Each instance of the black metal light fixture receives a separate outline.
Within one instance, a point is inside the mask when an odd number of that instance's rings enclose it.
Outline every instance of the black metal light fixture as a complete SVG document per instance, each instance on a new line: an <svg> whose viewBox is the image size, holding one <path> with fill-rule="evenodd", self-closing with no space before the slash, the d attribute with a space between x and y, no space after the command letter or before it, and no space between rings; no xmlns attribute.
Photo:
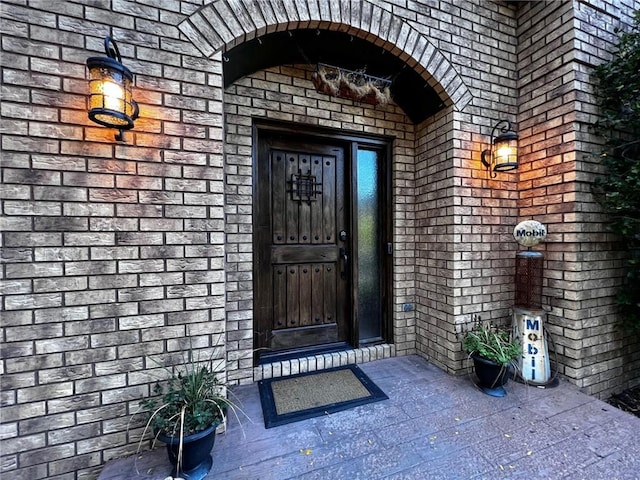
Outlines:
<svg viewBox="0 0 640 480"><path fill-rule="evenodd" d="M503 172L518 169L517 151L518 135L511 128L510 122L506 120L500 120L492 130L491 135L491 142L490 149L486 149L482 151L481 158L482 163L490 172L491 178L495 178L498 172ZM494 135L499 128L501 132L498 136Z"/></svg>
<svg viewBox="0 0 640 480"><path fill-rule="evenodd" d="M139 112L138 105L132 98L133 73L122 64L119 50L115 41L107 35L104 40L105 51L108 57L89 57L86 62L89 69L89 86L90 91L88 116L93 121L101 125L119 130L115 137L119 141L123 141L122 132L132 128Z"/></svg>

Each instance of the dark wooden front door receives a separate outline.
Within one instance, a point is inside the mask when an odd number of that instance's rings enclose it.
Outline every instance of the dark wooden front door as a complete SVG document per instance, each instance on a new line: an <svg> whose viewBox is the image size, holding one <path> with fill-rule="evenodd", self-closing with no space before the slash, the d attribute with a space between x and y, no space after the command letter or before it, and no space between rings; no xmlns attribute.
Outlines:
<svg viewBox="0 0 640 480"><path fill-rule="evenodd" d="M320 141L278 133L265 133L259 137L255 168L254 229L255 262L254 273L254 324L257 355L345 342L350 339L350 292L349 211L345 161L346 156L345 147Z"/></svg>

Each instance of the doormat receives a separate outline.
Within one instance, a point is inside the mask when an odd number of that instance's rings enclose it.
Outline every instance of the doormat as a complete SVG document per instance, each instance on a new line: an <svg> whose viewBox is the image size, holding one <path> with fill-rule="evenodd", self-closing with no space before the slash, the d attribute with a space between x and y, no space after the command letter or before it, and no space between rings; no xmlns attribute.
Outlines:
<svg viewBox="0 0 640 480"><path fill-rule="evenodd" d="M344 410L369 403L388 399L387 395L360 369L356 365L352 364L347 366L279 378L267 379L258 382L265 425L266 429Z"/></svg>

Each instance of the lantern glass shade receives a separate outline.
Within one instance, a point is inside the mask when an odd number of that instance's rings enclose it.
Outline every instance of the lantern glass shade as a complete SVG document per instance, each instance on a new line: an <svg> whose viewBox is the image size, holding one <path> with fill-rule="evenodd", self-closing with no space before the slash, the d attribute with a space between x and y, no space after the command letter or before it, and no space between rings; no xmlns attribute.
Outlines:
<svg viewBox="0 0 640 480"><path fill-rule="evenodd" d="M494 139L493 152L493 159L494 163L493 170L499 172L510 171L518 168L517 153L517 146L518 136L512 131L507 131Z"/></svg>
<svg viewBox="0 0 640 480"><path fill-rule="evenodd" d="M509 122L505 120L501 120L493 129L491 133L491 141L490 148L482 151L481 156L482 164L488 169L491 178L495 178L498 172L503 172L518 169L518 150L517 146L518 142L518 135L512 130ZM495 133L499 128L502 132L497 137Z"/></svg>
<svg viewBox="0 0 640 480"><path fill-rule="evenodd" d="M93 121L104 126L125 130L133 128L134 122L138 115L138 106L132 97L132 91L133 75L129 69L122 65L120 61L119 53L115 54L113 50L109 50L109 44L114 45L113 41L107 37L104 45L110 57L92 57L86 60L89 71L89 118Z"/></svg>

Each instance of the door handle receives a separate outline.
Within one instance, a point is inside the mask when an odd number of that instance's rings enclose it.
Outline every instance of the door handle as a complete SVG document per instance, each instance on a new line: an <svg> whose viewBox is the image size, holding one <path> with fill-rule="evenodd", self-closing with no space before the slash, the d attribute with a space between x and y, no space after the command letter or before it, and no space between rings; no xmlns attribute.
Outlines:
<svg viewBox="0 0 640 480"><path fill-rule="evenodd" d="M346 278L346 273L348 262L348 252L346 248L342 247L341 249L340 247L339 253L343 263L341 273L341 278Z"/></svg>

